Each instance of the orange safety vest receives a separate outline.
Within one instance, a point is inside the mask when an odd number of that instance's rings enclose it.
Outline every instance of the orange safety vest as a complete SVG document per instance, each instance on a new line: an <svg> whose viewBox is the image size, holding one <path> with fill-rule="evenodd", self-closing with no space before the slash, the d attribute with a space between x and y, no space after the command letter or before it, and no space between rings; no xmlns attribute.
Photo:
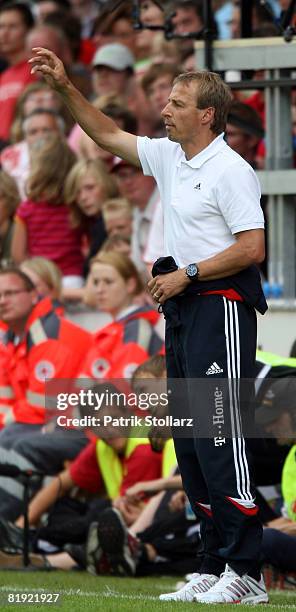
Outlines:
<svg viewBox="0 0 296 612"><path fill-rule="evenodd" d="M50 299L44 298L33 308L26 325L24 336L19 343L15 345L13 335L9 330L0 346L0 411L2 426L12 421L34 424L44 424L46 416L45 405L45 387L47 379L71 379L76 377L81 365L82 360L92 344L92 335L69 321L58 317Z"/></svg>
<svg viewBox="0 0 296 612"><path fill-rule="evenodd" d="M141 307L120 319L109 324L97 332L94 336L94 345L87 355L78 378L104 379L108 378L119 379L130 379L136 367L153 355L159 352L163 344L162 340L158 335L154 328L159 318L159 313L149 307Z"/></svg>
<svg viewBox="0 0 296 612"><path fill-rule="evenodd" d="M46 297L41 299L43 299L43 309L44 311L47 307L47 306L54 310L58 316L62 317L64 314L64 309L65 311L63 304L57 300L51 300L50 298ZM9 330L8 326L4 321L0 320L0 343L6 342L5 341L5 337Z"/></svg>

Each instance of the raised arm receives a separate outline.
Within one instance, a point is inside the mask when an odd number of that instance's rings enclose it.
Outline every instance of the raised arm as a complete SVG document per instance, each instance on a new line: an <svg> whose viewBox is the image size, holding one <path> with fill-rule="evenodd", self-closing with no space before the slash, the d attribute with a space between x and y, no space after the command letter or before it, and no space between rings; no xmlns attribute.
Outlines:
<svg viewBox="0 0 296 612"><path fill-rule="evenodd" d="M99 146L120 157L127 160L133 164L140 167L140 163L137 150L137 141L136 136L119 129L115 122L100 111L92 106L74 86L69 79L66 73L62 62L55 54L47 49L38 47L33 49L34 56L28 61L32 66L31 73L40 72L48 84L60 94L65 104L77 122L81 127Z"/></svg>

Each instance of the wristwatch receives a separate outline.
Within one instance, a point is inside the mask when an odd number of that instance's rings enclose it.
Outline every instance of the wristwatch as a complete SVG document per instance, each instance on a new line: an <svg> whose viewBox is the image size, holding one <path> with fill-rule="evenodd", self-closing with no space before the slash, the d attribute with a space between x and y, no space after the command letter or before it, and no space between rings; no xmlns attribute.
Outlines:
<svg viewBox="0 0 296 612"><path fill-rule="evenodd" d="M194 263L192 263L188 265L185 270L186 275L189 279L191 281L197 280L199 276L199 270L198 266Z"/></svg>

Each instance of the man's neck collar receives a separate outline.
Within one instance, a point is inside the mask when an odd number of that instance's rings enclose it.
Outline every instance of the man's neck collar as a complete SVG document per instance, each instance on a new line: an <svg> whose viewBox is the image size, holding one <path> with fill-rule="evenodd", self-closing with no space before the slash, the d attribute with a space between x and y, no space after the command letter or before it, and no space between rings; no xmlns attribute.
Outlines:
<svg viewBox="0 0 296 612"><path fill-rule="evenodd" d="M187 160L183 149L183 154L181 155L177 164L180 167L182 163L186 164L191 167L196 168L200 168L204 163L206 161L215 155L219 151L223 148L227 146L227 145L224 139L224 132L214 138L211 142L198 153L189 159Z"/></svg>
<svg viewBox="0 0 296 612"><path fill-rule="evenodd" d="M182 150L183 150L186 161L190 161L201 153L209 147L216 139L217 135L212 132L208 132L202 139L202 136L200 140L197 144L195 143L189 143L189 145L184 147L181 145Z"/></svg>

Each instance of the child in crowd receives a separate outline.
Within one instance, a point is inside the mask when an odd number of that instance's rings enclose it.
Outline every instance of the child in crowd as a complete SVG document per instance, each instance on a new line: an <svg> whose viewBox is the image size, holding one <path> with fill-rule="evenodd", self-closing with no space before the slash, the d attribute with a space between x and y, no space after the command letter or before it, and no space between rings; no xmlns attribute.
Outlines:
<svg viewBox="0 0 296 612"><path fill-rule="evenodd" d="M83 265L83 258L81 249L82 233L80 228L72 228L70 224L69 211L63 200L63 189L66 176L75 162L75 155L62 138L54 136L40 142L32 152L32 164L26 190L28 199L20 204L16 214L16 224L12 244L12 257L16 263L20 263L28 257L39 256L46 257L58 265L63 273L63 286L80 287L83 283L82 271Z"/></svg>
<svg viewBox="0 0 296 612"><path fill-rule="evenodd" d="M119 235L131 238L132 230L132 209L130 204L126 198L112 198L104 202L102 209L103 219L108 237Z"/></svg>
<svg viewBox="0 0 296 612"><path fill-rule="evenodd" d="M109 198L117 197L118 193L118 189L115 181L113 177L109 175L103 163L99 159L95 160L82 160L77 162L70 171L65 184L65 201L69 208L70 212L70 217L73 228L82 232L86 238L87 242L87 261L97 253L106 237L106 233L102 216L102 206L105 200Z"/></svg>
<svg viewBox="0 0 296 612"><path fill-rule="evenodd" d="M123 253L125 255L129 257L131 256L131 240L127 237L120 234L116 234L107 238L104 242L100 251L100 253L114 251L119 253Z"/></svg>

